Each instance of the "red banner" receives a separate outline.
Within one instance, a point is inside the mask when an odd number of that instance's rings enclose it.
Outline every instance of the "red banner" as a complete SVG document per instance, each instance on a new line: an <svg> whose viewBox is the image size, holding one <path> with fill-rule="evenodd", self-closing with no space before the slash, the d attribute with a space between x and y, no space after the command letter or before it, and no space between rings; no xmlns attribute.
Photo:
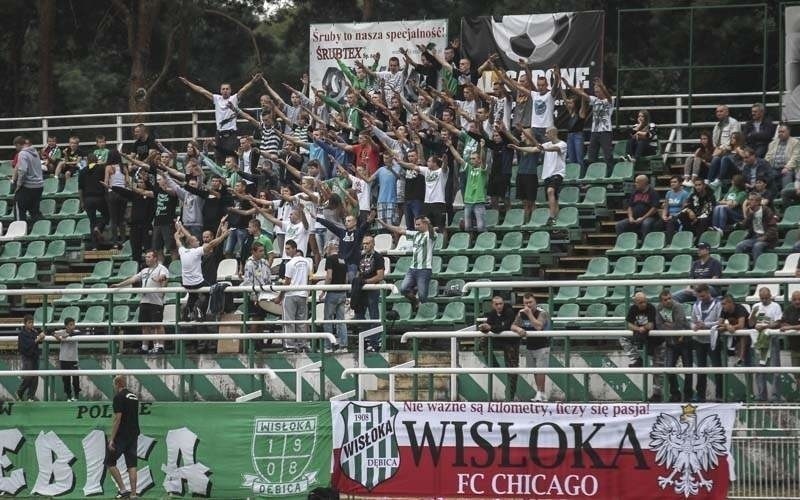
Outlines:
<svg viewBox="0 0 800 500"><path fill-rule="evenodd" d="M693 405L517 403L446 403L408 402L404 403L338 402L332 404L334 434L333 485L343 493L362 495L424 497L593 498L602 499L681 498L726 499L733 468L730 453L731 435L738 405L705 404Z"/></svg>

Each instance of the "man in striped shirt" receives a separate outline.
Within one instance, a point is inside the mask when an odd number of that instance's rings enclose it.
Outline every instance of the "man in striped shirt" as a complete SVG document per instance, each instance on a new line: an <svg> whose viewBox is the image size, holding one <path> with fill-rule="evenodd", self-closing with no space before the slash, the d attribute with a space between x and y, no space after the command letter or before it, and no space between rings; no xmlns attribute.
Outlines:
<svg viewBox="0 0 800 500"><path fill-rule="evenodd" d="M410 230L389 224L379 218L378 221L383 227L399 235L404 234L412 241L412 261L402 283L400 291L411 303L414 310L418 308L419 304L426 302L428 295L428 289L432 274L433 251L436 238L436 233L433 226L428 218L422 216L415 219L415 230ZM413 293L416 287L416 295Z"/></svg>

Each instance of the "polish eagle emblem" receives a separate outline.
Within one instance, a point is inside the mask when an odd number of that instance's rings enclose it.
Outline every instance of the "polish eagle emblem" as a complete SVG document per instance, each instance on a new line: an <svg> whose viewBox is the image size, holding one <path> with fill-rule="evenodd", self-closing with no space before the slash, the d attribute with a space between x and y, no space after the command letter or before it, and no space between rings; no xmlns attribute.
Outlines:
<svg viewBox="0 0 800 500"><path fill-rule="evenodd" d="M682 415L678 418L665 413L659 415L650 433L650 449L656 452L655 460L657 464L671 470L669 476L658 476L658 484L661 489L672 487L676 494L682 495L686 498L698 494L701 488L711 491L714 481L706 478L703 474L719 465L719 457L727 454L725 431L717 414L705 416L698 424L696 411L697 406L689 404L682 407Z"/></svg>

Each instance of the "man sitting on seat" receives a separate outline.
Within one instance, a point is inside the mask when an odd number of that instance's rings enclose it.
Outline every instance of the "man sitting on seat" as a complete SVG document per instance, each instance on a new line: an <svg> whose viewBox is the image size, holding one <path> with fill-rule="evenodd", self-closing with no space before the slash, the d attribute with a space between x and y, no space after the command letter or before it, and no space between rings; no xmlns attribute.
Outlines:
<svg viewBox="0 0 800 500"><path fill-rule="evenodd" d="M616 223L616 233L619 234L626 232L637 232L642 238L651 231L657 229L659 222L659 218L657 214L660 203L658 195L650 184L647 176L643 175L638 175L635 179L634 184L635 188L628 201L627 218Z"/></svg>

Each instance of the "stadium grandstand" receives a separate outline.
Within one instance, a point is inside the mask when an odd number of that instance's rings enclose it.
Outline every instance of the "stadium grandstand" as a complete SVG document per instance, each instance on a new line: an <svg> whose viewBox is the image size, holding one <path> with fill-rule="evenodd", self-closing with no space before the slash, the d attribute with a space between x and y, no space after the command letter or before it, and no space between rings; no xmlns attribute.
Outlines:
<svg viewBox="0 0 800 500"><path fill-rule="evenodd" d="M0 169L0 415L24 415L38 431L3 447L19 451L16 471L29 466L28 477L0 472L0 491L14 495L92 495L113 490L94 457L105 449L104 420L71 431L61 424L47 435L45 411L71 419L128 418L116 398L131 393L142 425L138 457L149 429L156 451L148 469L110 468L122 496L195 495L217 498L338 498L336 490L362 497L635 498L796 498L800 496L800 341L800 143L793 136L784 93L762 87L736 93L638 95L629 88L623 95L593 62L602 60L602 45L576 56L576 38L602 37L603 13L575 12L549 15L497 16L462 24L461 38L447 39L447 20L388 22L371 25L311 25L312 54L334 54L329 61L313 61L299 82L279 82L260 72L229 83L182 75L176 78L204 106L188 110L1 119L7 154ZM404 32L406 43L377 42L355 56L340 48L336 36ZM214 424L247 421L235 448L245 457L227 460L226 442L214 440ZM67 451L87 462L73 471ZM446 481L427 477L435 467Z"/></svg>

